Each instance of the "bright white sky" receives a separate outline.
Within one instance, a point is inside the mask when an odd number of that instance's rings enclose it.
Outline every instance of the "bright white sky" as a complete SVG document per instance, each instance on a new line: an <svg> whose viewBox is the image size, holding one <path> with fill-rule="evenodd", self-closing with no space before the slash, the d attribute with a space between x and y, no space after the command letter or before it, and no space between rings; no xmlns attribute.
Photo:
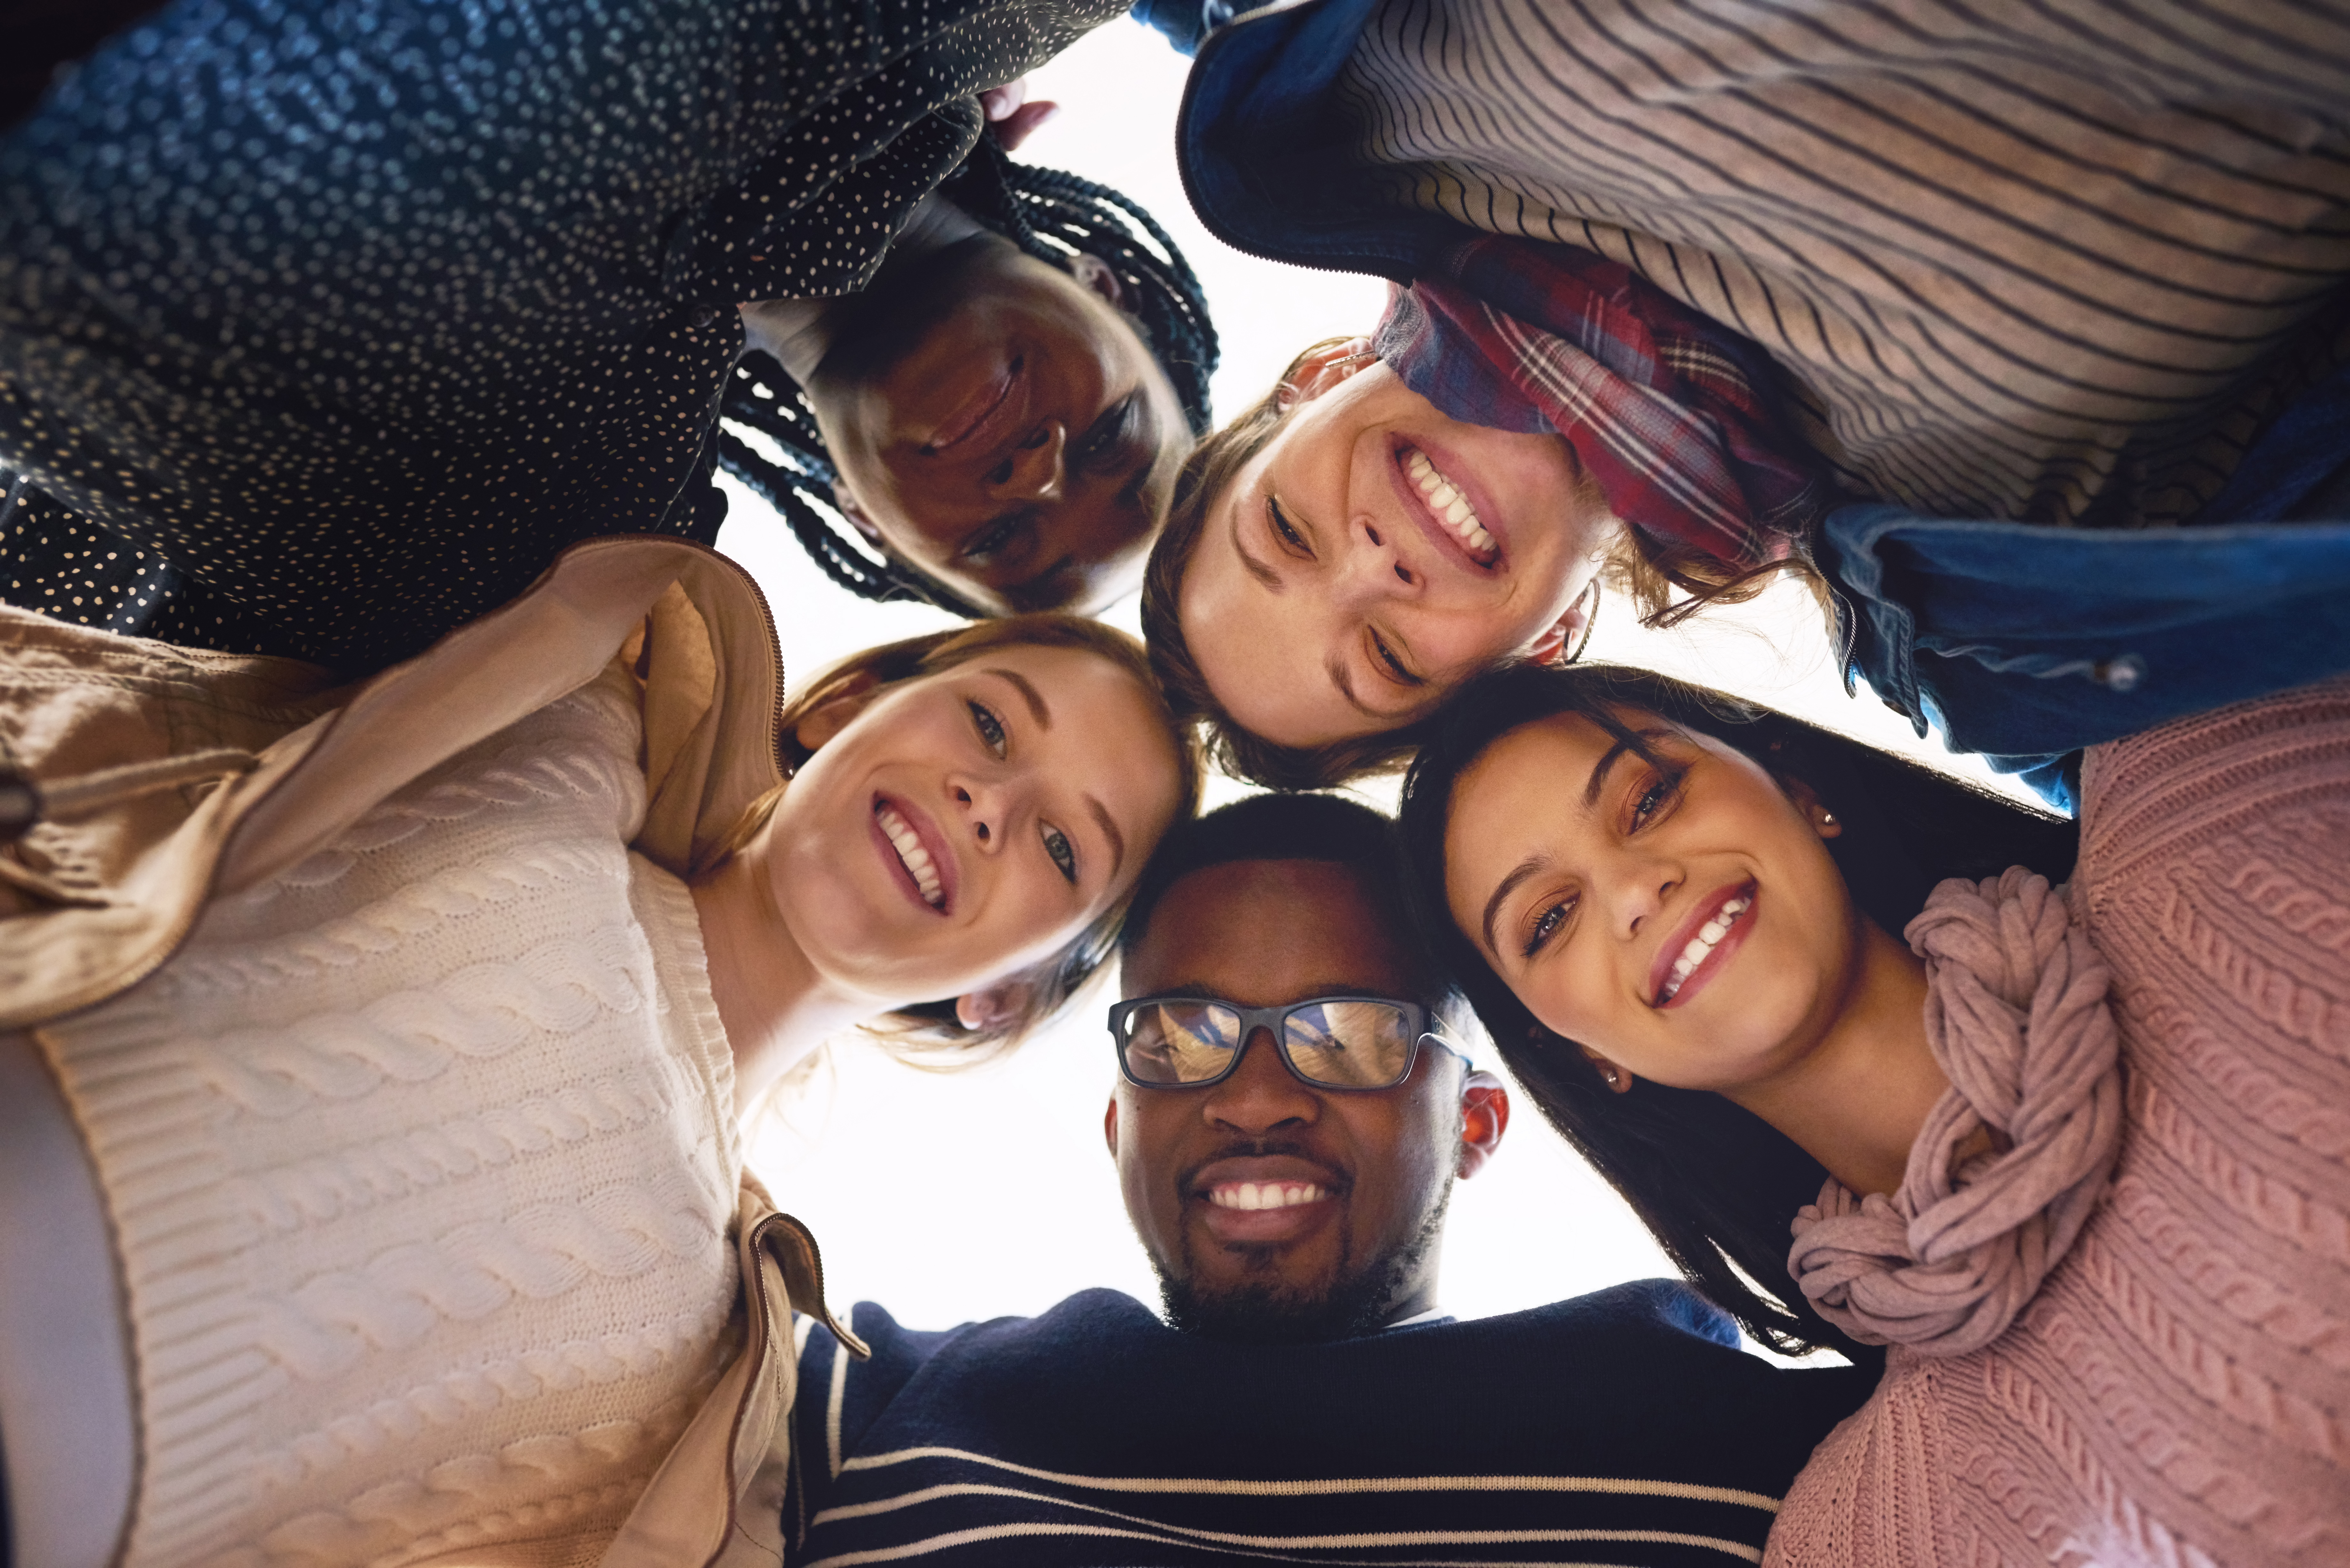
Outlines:
<svg viewBox="0 0 2350 1568"><path fill-rule="evenodd" d="M931 1328L1003 1314L1035 1314L1078 1289L1105 1284L1155 1302L1155 1283L1124 1217L1100 1129L1114 1068L1100 1010L1115 992L1106 986L1004 1062L944 1075L904 1067L854 1036L835 1043L826 1071L753 1133L751 1160L785 1209L808 1223L823 1245L834 1303L877 1300L910 1326ZM1171 136L1187 63L1141 25L1121 19L1100 28L1032 78L1032 96L1060 101L1064 112L1023 147L1023 160L1071 170L1132 194L1174 234L1203 280L1223 343L1214 405L1228 412L1260 396L1298 349L1323 337L1368 330L1386 296L1383 282L1261 263L1213 242L1189 212L1175 167ZM1672 1272L1634 1217L1522 1099L1499 1158L1455 1192L1444 1262L1442 1304L1463 1317L1513 1312L1626 1280ZM1641 664L1714 685L1983 780L1989 774L1917 738L1865 690L1857 701L1844 696L1817 610L1800 590L1783 589L1675 633L1641 631L1617 606L1603 609L1590 657ZM734 486L721 546L753 570L775 604L787 670L797 680L855 649L951 623L925 607L866 605L826 582L763 502ZM1220 779L1208 791L1211 806L1247 791ZM1137 630L1130 600L1107 618ZM1392 786L1369 796L1391 811Z"/></svg>

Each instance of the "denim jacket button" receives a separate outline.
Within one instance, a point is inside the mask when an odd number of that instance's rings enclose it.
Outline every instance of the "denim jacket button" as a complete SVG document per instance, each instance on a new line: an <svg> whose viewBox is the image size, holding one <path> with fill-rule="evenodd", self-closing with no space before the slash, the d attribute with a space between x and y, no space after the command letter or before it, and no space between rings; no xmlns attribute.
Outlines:
<svg viewBox="0 0 2350 1568"><path fill-rule="evenodd" d="M2141 684L2146 672L2143 660L2132 654L2124 654L2097 663L2091 671L2092 679L2114 691L2126 693Z"/></svg>

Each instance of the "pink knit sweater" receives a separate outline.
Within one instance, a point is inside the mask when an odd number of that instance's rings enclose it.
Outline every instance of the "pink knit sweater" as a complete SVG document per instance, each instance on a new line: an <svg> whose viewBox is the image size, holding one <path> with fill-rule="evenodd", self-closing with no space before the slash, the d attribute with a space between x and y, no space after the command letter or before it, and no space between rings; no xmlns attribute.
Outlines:
<svg viewBox="0 0 2350 1568"><path fill-rule="evenodd" d="M2109 963L2127 1085L2124 1146L2110 1192L2073 1248L2007 1333L1975 1353L1935 1360L1896 1345L1878 1392L1825 1440L1785 1499L1765 1566L1856 1565L2350 1564L2350 680L2336 680L2168 726L2093 750L2085 768L2083 846L2071 904Z"/></svg>

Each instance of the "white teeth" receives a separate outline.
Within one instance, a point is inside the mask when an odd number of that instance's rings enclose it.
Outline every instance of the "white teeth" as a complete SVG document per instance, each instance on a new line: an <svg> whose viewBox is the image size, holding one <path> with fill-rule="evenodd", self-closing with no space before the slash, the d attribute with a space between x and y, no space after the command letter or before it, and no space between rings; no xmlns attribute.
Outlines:
<svg viewBox="0 0 2350 1568"><path fill-rule="evenodd" d="M1659 1001L1669 1001L1678 992L1690 974L1699 966L1752 905L1752 896L1741 896L1729 901L1693 936L1674 962L1661 993Z"/></svg>
<svg viewBox="0 0 2350 1568"><path fill-rule="evenodd" d="M900 814L883 802L876 806L877 820L915 882L923 899L934 909L943 909L945 891L933 862L919 836Z"/></svg>
<svg viewBox="0 0 2350 1568"><path fill-rule="evenodd" d="M1209 1199L1213 1206L1249 1210L1280 1209L1319 1200L1326 1195L1324 1189L1315 1184L1274 1182L1258 1183L1245 1182L1215 1187L1209 1193Z"/></svg>
<svg viewBox="0 0 2350 1568"><path fill-rule="evenodd" d="M1433 465L1423 452L1412 448L1405 461L1406 472L1421 493L1430 511L1443 521L1472 554L1482 556L1494 552L1498 546L1492 535L1482 524L1469 501Z"/></svg>

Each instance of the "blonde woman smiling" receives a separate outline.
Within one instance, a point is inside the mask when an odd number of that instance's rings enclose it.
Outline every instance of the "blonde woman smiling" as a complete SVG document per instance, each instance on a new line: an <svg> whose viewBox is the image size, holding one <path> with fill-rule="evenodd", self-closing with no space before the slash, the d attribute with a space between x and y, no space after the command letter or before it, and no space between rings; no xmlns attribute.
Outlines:
<svg viewBox="0 0 2350 1568"><path fill-rule="evenodd" d="M738 567L691 545L619 538L574 549L526 596L354 691L331 692L310 666L193 654L6 611L7 738L19 771L0 923L0 1424L18 1562L452 1562L493 1549L528 1559L696 1565L772 1542L789 1371L787 1302L822 1312L813 1247L743 1179L736 1110L828 1035L853 1025L965 1049L1013 1043L1099 965L1140 864L1196 791L1190 756L1130 639L1068 617L1021 617L868 650L785 702L767 607Z"/></svg>

